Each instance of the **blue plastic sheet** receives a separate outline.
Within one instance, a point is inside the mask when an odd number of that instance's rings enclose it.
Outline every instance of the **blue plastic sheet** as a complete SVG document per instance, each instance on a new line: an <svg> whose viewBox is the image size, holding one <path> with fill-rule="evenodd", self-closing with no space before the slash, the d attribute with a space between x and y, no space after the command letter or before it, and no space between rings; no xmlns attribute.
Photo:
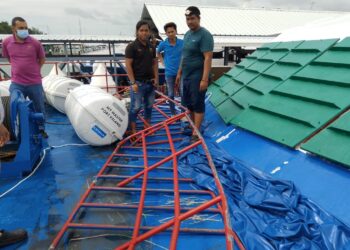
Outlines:
<svg viewBox="0 0 350 250"><path fill-rule="evenodd" d="M292 182L274 179L267 175L235 159L228 154L215 143L206 138L207 143L227 198L232 227L238 235L247 249L329 249L350 249L350 228L306 197L302 195ZM179 160L179 172L185 177L192 177L200 187L209 189L217 193L216 187L203 149L198 147L181 156ZM182 144L189 144L187 140Z"/></svg>

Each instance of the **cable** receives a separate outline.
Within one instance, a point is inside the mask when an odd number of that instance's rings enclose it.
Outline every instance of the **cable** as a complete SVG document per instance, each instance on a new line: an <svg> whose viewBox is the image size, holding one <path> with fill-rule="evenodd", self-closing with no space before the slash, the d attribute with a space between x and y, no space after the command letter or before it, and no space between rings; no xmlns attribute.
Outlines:
<svg viewBox="0 0 350 250"><path fill-rule="evenodd" d="M2 198L9 193L15 189L32 176L34 175L37 170L38 170L46 156L46 151L57 148L60 148L70 146L88 146L88 144L66 144L62 145L56 146L51 146L46 148L43 150L43 154L39 162L32 172L30 172L32 173L20 181L12 187L0 195L0 199Z"/></svg>

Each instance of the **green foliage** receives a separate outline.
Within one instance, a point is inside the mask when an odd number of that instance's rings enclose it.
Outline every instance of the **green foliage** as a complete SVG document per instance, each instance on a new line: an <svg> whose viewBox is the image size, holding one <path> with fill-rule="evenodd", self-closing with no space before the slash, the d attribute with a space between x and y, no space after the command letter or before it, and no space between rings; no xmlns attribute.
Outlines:
<svg viewBox="0 0 350 250"><path fill-rule="evenodd" d="M10 23L9 25L9 23L5 21L1 21L0 24L0 34L11 34L12 32L12 28ZM34 27L30 27L32 28L29 28L29 33L32 34L43 34L43 32L38 29Z"/></svg>
<svg viewBox="0 0 350 250"><path fill-rule="evenodd" d="M29 34L43 34L43 32L38 29L34 27L30 27L32 28L29 28Z"/></svg>
<svg viewBox="0 0 350 250"><path fill-rule="evenodd" d="M1 22L0 23L0 34L11 34L12 32L11 27L7 22L3 21Z"/></svg>

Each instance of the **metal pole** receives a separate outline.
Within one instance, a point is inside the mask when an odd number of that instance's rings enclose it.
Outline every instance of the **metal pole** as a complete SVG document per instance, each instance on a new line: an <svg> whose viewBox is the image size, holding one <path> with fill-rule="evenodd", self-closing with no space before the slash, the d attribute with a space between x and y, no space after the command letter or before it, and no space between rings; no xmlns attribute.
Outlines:
<svg viewBox="0 0 350 250"><path fill-rule="evenodd" d="M68 57L67 44L68 43L64 42L64 50L66 62L66 72L68 76L70 76L69 65L68 61L69 61Z"/></svg>
<svg viewBox="0 0 350 250"><path fill-rule="evenodd" d="M69 43L70 51L70 56L72 56L73 55L72 46L71 42Z"/></svg>
<svg viewBox="0 0 350 250"><path fill-rule="evenodd" d="M113 60L114 72L113 71L114 75L114 81L116 82L117 86L119 86L118 81L118 76L116 75L117 73L116 57L115 52L115 45L116 44L112 43Z"/></svg>
<svg viewBox="0 0 350 250"><path fill-rule="evenodd" d="M227 66L228 65L229 57L229 47L224 47L224 66Z"/></svg>

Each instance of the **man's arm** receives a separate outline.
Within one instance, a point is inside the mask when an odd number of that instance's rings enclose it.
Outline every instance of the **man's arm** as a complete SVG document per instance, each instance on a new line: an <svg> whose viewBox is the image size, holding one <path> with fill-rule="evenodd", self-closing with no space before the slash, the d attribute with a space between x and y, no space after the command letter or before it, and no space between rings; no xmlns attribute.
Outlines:
<svg viewBox="0 0 350 250"><path fill-rule="evenodd" d="M178 86L179 86L182 73L182 66L183 58L182 56L180 62L179 67L175 81L175 85L177 85L174 87L178 88Z"/></svg>
<svg viewBox="0 0 350 250"><path fill-rule="evenodd" d="M159 59L155 58L153 60L153 66L154 80L154 84L157 85L159 84L159 80L158 65L158 60Z"/></svg>
<svg viewBox="0 0 350 250"><path fill-rule="evenodd" d="M162 41L158 46L156 49L156 53L158 58L159 58L160 63L164 65L164 59L162 54L164 51L164 41Z"/></svg>
<svg viewBox="0 0 350 250"><path fill-rule="evenodd" d="M162 53L157 52L157 56L161 64L164 65L164 61Z"/></svg>
<svg viewBox="0 0 350 250"><path fill-rule="evenodd" d="M211 52L203 52L204 60L204 66L202 78L200 84L200 91L203 91L207 89L208 85L209 78L209 74L211 69L212 62L213 52L209 51Z"/></svg>
<svg viewBox="0 0 350 250"><path fill-rule="evenodd" d="M133 60L132 58L126 58L125 60L127 72L128 77L130 82L135 82L135 79L133 70L132 66Z"/></svg>
<svg viewBox="0 0 350 250"><path fill-rule="evenodd" d="M40 67L42 67L45 63L46 59L44 58L40 58L38 62L39 62Z"/></svg>
<svg viewBox="0 0 350 250"><path fill-rule="evenodd" d="M38 62L41 68L43 66L46 60L45 55L45 51L43 46L38 40L36 45L37 53Z"/></svg>
<svg viewBox="0 0 350 250"><path fill-rule="evenodd" d="M10 63L11 63L9 54L7 48L7 40L4 40L2 46L2 57L7 58Z"/></svg>
<svg viewBox="0 0 350 250"><path fill-rule="evenodd" d="M132 58L126 58L125 61L127 70L127 74L130 82L133 83L135 83L135 78L132 66L133 60ZM138 85L136 84L132 84L132 88L135 93L138 91Z"/></svg>

